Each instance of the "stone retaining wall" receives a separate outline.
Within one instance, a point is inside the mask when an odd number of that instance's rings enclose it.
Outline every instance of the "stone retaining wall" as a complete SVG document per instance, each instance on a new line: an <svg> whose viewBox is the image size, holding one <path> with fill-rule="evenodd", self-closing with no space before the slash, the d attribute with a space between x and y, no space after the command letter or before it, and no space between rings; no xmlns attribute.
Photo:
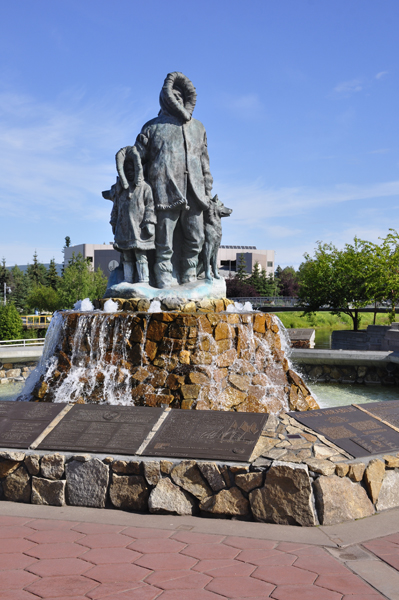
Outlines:
<svg viewBox="0 0 399 600"><path fill-rule="evenodd" d="M355 365L309 364L305 364L301 362L298 366L306 381L311 383L314 382L323 383L327 382L336 383L353 383L371 385L399 385L399 365L394 363L382 363L381 366Z"/></svg>
<svg viewBox="0 0 399 600"><path fill-rule="evenodd" d="M18 381L22 381L26 380L32 370L33 371L37 365L37 361L33 362L34 361L22 363L21 362L11 363L4 363L0 362L0 384L7 384Z"/></svg>
<svg viewBox="0 0 399 600"><path fill-rule="evenodd" d="M58 506L68 505L120 509L131 511L227 518L303 526L330 525L371 515L379 511L399 506L399 457L391 455L365 463L348 460L345 453L320 435L285 414L280 417L270 417L251 458L252 463L227 464L216 462L144 459L138 456L120 459L90 455L48 454L28 454L16 451L0 451L0 496L2 500Z"/></svg>
<svg viewBox="0 0 399 600"><path fill-rule="evenodd" d="M375 325L370 325L364 330L355 331L339 330L333 331L331 337L331 349L355 350L384 351L394 351L399 350L399 323L393 323L389 326Z"/></svg>

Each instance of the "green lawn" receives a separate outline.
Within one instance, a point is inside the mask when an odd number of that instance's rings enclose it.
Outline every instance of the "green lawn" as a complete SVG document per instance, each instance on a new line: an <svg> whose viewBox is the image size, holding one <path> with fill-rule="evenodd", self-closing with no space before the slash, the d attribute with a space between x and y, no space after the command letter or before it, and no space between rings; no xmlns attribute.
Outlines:
<svg viewBox="0 0 399 600"><path fill-rule="evenodd" d="M352 329L352 320L349 316L341 314L341 316L333 315L328 312L317 312L313 315L301 316L301 312L278 312L276 314L280 319L286 328L303 328L326 329L336 330L339 329ZM371 313L361 313L360 329L366 329L368 325L373 324L374 315ZM377 313L376 325L389 325L389 319L387 314ZM399 321L399 316L395 320Z"/></svg>

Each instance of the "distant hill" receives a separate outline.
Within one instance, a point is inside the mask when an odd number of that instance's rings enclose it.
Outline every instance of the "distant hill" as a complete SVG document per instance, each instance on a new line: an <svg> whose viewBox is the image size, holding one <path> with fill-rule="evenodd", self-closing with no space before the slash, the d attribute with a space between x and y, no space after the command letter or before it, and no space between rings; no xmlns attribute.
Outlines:
<svg viewBox="0 0 399 600"><path fill-rule="evenodd" d="M60 275L61 277L63 264L62 263L60 264L56 263L55 265L57 270L58 275ZM29 265L17 265L20 270L25 273L26 272ZM47 270L49 266L49 263L42 263L46 268ZM6 266L7 269L10 270L16 265L12 265L14 266Z"/></svg>

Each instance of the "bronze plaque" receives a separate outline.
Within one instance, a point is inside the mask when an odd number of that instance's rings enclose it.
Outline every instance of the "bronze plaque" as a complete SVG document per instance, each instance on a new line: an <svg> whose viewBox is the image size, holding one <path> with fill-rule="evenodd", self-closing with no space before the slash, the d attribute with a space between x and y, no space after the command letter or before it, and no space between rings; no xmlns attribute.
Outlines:
<svg viewBox="0 0 399 600"><path fill-rule="evenodd" d="M170 411L161 426L143 452L147 456L158 456L182 458L239 461L248 461L261 433L268 416L267 414L208 411L191 411L175 409Z"/></svg>
<svg viewBox="0 0 399 600"><path fill-rule="evenodd" d="M2 401L0 404L0 447L7 448L11 448L28 449L31 445L53 420L64 408L67 404L55 403L30 402Z"/></svg>
<svg viewBox="0 0 399 600"><path fill-rule="evenodd" d="M338 407L302 412L290 412L289 415L301 423L324 436L329 440L347 452L355 458L399 450L399 433L361 410L353 406Z"/></svg>
<svg viewBox="0 0 399 600"><path fill-rule="evenodd" d="M62 420L44 439L39 445L37 449L80 451L134 455L153 427L163 412L163 408L154 408L127 406L98 405L90 404L83 405L75 404Z"/></svg>
<svg viewBox="0 0 399 600"><path fill-rule="evenodd" d="M369 413L378 418L381 419L399 430L399 400L395 400L393 401L389 401L361 404L358 405Z"/></svg>

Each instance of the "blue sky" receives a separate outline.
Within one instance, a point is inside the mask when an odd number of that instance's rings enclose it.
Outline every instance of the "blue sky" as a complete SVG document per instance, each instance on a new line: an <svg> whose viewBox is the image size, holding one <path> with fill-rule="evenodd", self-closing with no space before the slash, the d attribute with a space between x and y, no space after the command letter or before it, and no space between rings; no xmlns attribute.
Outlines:
<svg viewBox="0 0 399 600"><path fill-rule="evenodd" d="M8 265L31 262L35 248L42 262L61 261L64 238L69 234L73 244L109 242L112 238L109 222L110 204L100 194L115 182L115 152L134 141L143 124L158 113L158 96L166 73L177 70L187 74L197 88L198 98L194 116L206 126L215 193L235 212L223 222L223 243L249 245L276 250L276 263L298 267L306 251L312 253L318 239L341 247L355 236L374 241L399 225L399 2L395 0L236 0L167 1L101 0L3 0L1 4L0 69L0 258L4 256Z"/></svg>

